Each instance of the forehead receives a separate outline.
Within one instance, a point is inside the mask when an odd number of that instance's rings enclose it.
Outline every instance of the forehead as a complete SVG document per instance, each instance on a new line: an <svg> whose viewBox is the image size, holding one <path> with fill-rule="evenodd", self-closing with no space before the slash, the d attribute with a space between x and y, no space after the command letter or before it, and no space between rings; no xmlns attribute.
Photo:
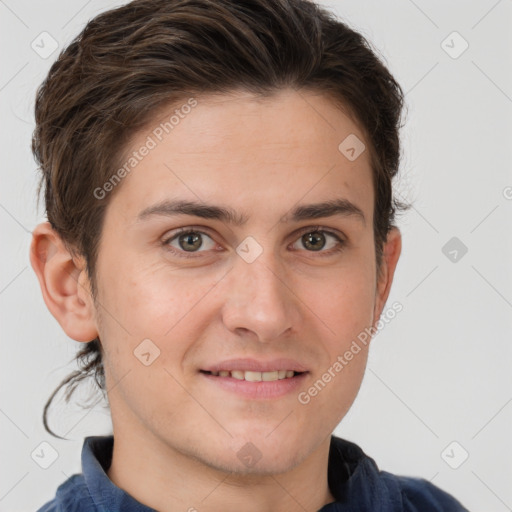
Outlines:
<svg viewBox="0 0 512 512"><path fill-rule="evenodd" d="M317 92L286 89L267 97L257 97L247 92L202 96L186 99L170 107L160 109L151 122L130 141L121 163L128 171L108 208L122 209L125 216L135 216L152 204L161 203L169 198L230 205L243 215L281 216L294 205L342 198L352 202L371 215L373 204L373 191L369 150L363 134L354 121L329 98Z"/></svg>

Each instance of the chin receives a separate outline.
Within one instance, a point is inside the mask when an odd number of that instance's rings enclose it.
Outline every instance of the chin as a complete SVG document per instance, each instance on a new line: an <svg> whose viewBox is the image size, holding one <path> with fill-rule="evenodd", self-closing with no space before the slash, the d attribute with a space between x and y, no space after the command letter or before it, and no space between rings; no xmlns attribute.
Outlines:
<svg viewBox="0 0 512 512"><path fill-rule="evenodd" d="M266 424L250 428L247 424L241 425L237 428L229 428L230 436L225 432L219 432L212 435L212 431L201 433L197 432L193 438L187 436L176 448L183 454L212 469L242 476L261 476L278 474L289 471L302 462L315 447L314 439L309 444L304 432L292 431L281 426L277 430L274 422L272 427ZM169 444L176 443L176 436L170 436Z"/></svg>
<svg viewBox="0 0 512 512"><path fill-rule="evenodd" d="M234 457L229 459L230 470L238 474L257 475L265 475L283 473L292 469L300 463L308 454L308 444L303 433L301 434L288 431L283 428L281 432L274 427L260 431L248 430L230 440L230 452Z"/></svg>
<svg viewBox="0 0 512 512"><path fill-rule="evenodd" d="M294 451L276 453L275 450L263 448L262 450L257 450L254 446L248 445L244 445L240 450L236 451L229 450L229 456L226 458L226 450L221 453L203 454L202 462L216 470L235 474L239 476L259 476L264 477L288 472L298 465L303 459L302 455Z"/></svg>

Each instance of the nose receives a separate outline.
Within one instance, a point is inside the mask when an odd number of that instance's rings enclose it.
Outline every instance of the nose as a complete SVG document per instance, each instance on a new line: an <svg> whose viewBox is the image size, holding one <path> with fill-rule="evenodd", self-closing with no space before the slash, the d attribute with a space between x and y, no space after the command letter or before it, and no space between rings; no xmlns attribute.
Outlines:
<svg viewBox="0 0 512 512"><path fill-rule="evenodd" d="M285 270L273 256L264 252L253 263L248 263L238 256L235 260L234 265L223 284L225 300L222 310L223 323L230 331L243 336L251 336L259 342L268 342L282 338L296 329L300 316L299 308L301 303L293 292L292 285L287 278Z"/></svg>

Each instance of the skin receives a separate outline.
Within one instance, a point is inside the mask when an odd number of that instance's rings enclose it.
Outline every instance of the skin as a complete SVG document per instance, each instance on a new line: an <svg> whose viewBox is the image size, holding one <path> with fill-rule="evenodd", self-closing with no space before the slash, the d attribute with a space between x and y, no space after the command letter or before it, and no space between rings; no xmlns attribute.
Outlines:
<svg viewBox="0 0 512 512"><path fill-rule="evenodd" d="M327 460L331 434L352 405L364 376L368 347L364 347L306 406L298 402L298 395L320 378L366 327L376 326L387 299L402 246L399 229L392 229L384 246L382 271L378 279L372 223L374 198L368 149L352 163L337 148L350 133L365 141L360 128L326 97L318 93L286 90L262 100L244 92L197 98L199 104L137 166L113 192L106 214L97 261L98 296L93 301L82 257L72 257L47 222L34 229L31 257L47 306L70 338L87 342L99 334L104 350L105 373L115 438L113 458L108 474L112 481L141 502L163 512L176 510L273 511L317 510L334 499L327 485ZM251 400L220 388L198 372L202 367L236 357L267 359L284 356L306 364L309 372L300 388L282 398ZM200 217L154 215L138 221L140 211L171 197L230 207L248 217L242 227ZM346 198L363 210L365 223L355 215L282 222L293 207L337 198ZM203 233L203 245L190 258L175 256L163 242L180 228L192 226ZM299 229L318 226L338 232L345 242L340 252L331 251L337 241L326 233L321 251L311 250ZM264 251L254 262L248 263L234 251L248 235L254 238ZM147 367L132 354L143 339L151 339L161 354ZM250 441L262 456L255 466L247 467L236 455ZM161 119L170 115L163 109L150 127L133 139L128 152L138 149ZM188 256L176 237L171 247Z"/></svg>

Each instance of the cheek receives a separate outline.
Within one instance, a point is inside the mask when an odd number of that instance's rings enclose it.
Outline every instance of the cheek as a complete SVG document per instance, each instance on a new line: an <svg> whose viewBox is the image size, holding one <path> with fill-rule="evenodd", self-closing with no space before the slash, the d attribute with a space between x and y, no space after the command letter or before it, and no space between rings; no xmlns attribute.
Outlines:
<svg viewBox="0 0 512 512"><path fill-rule="evenodd" d="M143 340L149 339L159 349L158 364L173 367L181 361L185 352L190 349L191 340L197 339L199 333L207 327L209 319L204 309L205 299L216 283L215 277L205 275L192 277L188 274L163 268L161 264L149 266L119 264L114 272L109 275L105 274L101 284L102 289L100 313L102 318L102 327L101 334L105 341L104 345L111 361L115 362L118 374L122 371L134 366L138 369L139 363L134 356L134 352Z"/></svg>
<svg viewBox="0 0 512 512"><path fill-rule="evenodd" d="M188 400L174 376L180 381L180 366L187 352L200 333L206 328L207 318L199 316L200 302L215 283L211 278L191 279L155 266L128 270L127 265L119 265L114 273L104 278L102 282L102 306L99 311L102 317L102 341L105 352L105 367L109 388L115 388L110 400L131 403L133 408L139 410L142 418L150 418L155 414L152 409L155 399L147 396L147 390L166 390L166 398L160 400L173 402L172 410L182 411Z"/></svg>
<svg viewBox="0 0 512 512"><path fill-rule="evenodd" d="M162 264L125 264L121 263L113 266L114 271L105 275L101 282L103 290L102 295L105 307L109 306L113 316L132 334L138 336L145 336L151 333L155 336L162 337L177 322L188 313L196 302L207 293L209 288L214 284L214 280L201 278L195 279L189 275L185 275L177 269L168 269Z"/></svg>
<svg viewBox="0 0 512 512"><path fill-rule="evenodd" d="M311 310L330 327L333 338L338 341L346 339L351 336L355 336L366 327L371 325L373 317L373 309L376 290L372 269L357 265L344 268L338 272L334 272L326 278L321 280L309 280L302 285L303 289L302 294Z"/></svg>
<svg viewBox="0 0 512 512"><path fill-rule="evenodd" d="M321 329L325 334L322 341L324 353L317 378L321 380L316 387L322 390L322 381L328 389L320 400L337 404L332 413L341 417L349 408L358 392L365 371L371 337L368 330L372 326L375 295L374 263L370 257L362 258L353 260L341 269L322 282L310 281L308 286L304 283L303 293L307 292L307 304L321 324L327 325L328 329Z"/></svg>

